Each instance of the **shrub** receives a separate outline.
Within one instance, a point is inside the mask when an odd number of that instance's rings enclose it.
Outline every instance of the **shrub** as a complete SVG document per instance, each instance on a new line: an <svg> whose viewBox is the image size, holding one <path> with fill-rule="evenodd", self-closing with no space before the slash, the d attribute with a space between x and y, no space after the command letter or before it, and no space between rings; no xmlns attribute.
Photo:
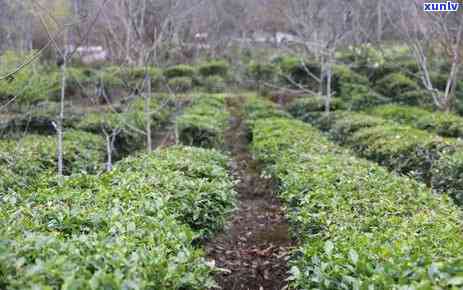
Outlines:
<svg viewBox="0 0 463 290"><path fill-rule="evenodd" d="M150 79L150 84L153 90L159 87L161 80L162 75L160 70L156 69L157 68L150 66L145 67L132 67L126 71L126 76L128 85L141 89L144 83L145 73Z"/></svg>
<svg viewBox="0 0 463 290"><path fill-rule="evenodd" d="M277 71L278 69L275 65L271 64L263 64L255 62L251 62L247 68L247 72L246 74L254 81L256 89L261 89L262 83L263 82L267 82L272 83L274 82L277 75Z"/></svg>
<svg viewBox="0 0 463 290"><path fill-rule="evenodd" d="M330 135L337 140L348 145L360 155L386 166L390 169L402 174L406 174L414 177L432 187L437 192L448 192L453 198L458 198L459 192L463 190L463 184L460 184L460 165L463 161L457 153L463 149L463 143L459 140L451 138L442 138L422 130L383 121L379 118L361 114L344 113L332 120ZM356 126L351 126L352 122ZM445 174L453 174L448 176Z"/></svg>
<svg viewBox="0 0 463 290"><path fill-rule="evenodd" d="M435 160L442 154L446 153L448 149L452 151L461 146L458 142L437 137L426 132L409 127L390 125L369 128L360 130L352 135L352 147L363 156L376 161L401 174L408 174L430 185L431 175L431 169Z"/></svg>
<svg viewBox="0 0 463 290"><path fill-rule="evenodd" d="M56 137L51 136L28 135L18 140L4 140L0 141L0 166L6 166L14 173L25 177L32 181L38 174L45 172L55 172L57 164L56 157L57 148L56 141ZM104 139L96 135L80 131L72 130L65 131L63 148L64 156L64 170L65 174L78 173L84 172L91 173L95 173L99 171L105 158L105 146Z"/></svg>
<svg viewBox="0 0 463 290"><path fill-rule="evenodd" d="M93 73L89 74L88 71L83 68L79 67L74 67L70 66L72 67L67 67L66 72L65 96L69 98L70 97L85 97L89 92L88 88L94 83L95 79L95 75ZM49 91L54 101L59 101L61 97L62 76L62 72L60 70L56 70L50 73L51 81L56 84L56 89Z"/></svg>
<svg viewBox="0 0 463 290"><path fill-rule="evenodd" d="M333 68L333 89L338 97L340 97L345 102L345 107L351 110L358 110L381 104L385 103L389 100L370 88L368 79L366 77L355 72L345 65L335 65Z"/></svg>
<svg viewBox="0 0 463 290"><path fill-rule="evenodd" d="M462 259L460 250L463 245L461 215L447 198L435 196L422 185L405 177L399 177L374 164L351 157L348 152L330 143L317 131L303 123L286 119L266 119L257 121L253 129L254 135L252 147L255 156L269 165L269 169L280 182L280 195L287 205L289 218L300 246L292 263L291 279L293 289L363 289L394 289L414 287L420 285L430 288L452 288L459 280L458 272Z"/></svg>
<svg viewBox="0 0 463 290"><path fill-rule="evenodd" d="M410 96L402 96L406 93L414 91L419 91L420 89L416 81L412 80L407 76L401 73L393 73L378 81L375 88L378 92L388 97L397 102L402 103L414 105L418 104L414 98L410 98Z"/></svg>
<svg viewBox="0 0 463 290"><path fill-rule="evenodd" d="M290 114L299 119L306 121L313 121L317 120L322 117L325 111L325 101L324 97L320 97L309 97L299 98L289 104L288 110ZM335 111L339 110L343 108L343 102L339 99L335 98L330 101L330 110Z"/></svg>
<svg viewBox="0 0 463 290"><path fill-rule="evenodd" d="M384 104L389 102L389 99L378 93L366 86L361 85L349 84L344 84L342 90L347 93L350 97L344 99L346 109L357 111Z"/></svg>
<svg viewBox="0 0 463 290"><path fill-rule="evenodd" d="M367 115L348 112L338 112L331 116L329 122L325 122L323 125L329 124L329 127L324 129L330 130L330 135L337 141L343 144L349 143L353 142L351 140L353 134L359 130L367 128L375 127L379 127L387 125L387 121L381 118Z"/></svg>
<svg viewBox="0 0 463 290"><path fill-rule="evenodd" d="M192 106L184 111L183 115L177 118L177 124L180 142L186 145L190 145L208 148L223 148L224 144L224 132L229 118L229 114L224 107L224 100L222 96L206 95L198 98L194 101Z"/></svg>
<svg viewBox="0 0 463 290"><path fill-rule="evenodd" d="M200 65L198 69L199 74L204 78L210 77L213 76L218 76L224 78L226 78L228 74L229 69L229 65L226 61L222 60L214 60L216 61L211 61L207 63Z"/></svg>
<svg viewBox="0 0 463 290"><path fill-rule="evenodd" d="M198 238L202 239L222 227L226 217L234 207L235 195L233 188L234 182L228 174L228 158L216 151L182 147L175 147L123 160L110 172L99 176L83 175L67 178L61 187L54 178L43 179L40 186L30 192L2 196L0 216L4 223L0 230L1 241L0 246L0 286L10 289L25 289L37 287L45 289L73 287L77 289L195 289L213 288L214 283L211 278L211 267L206 263L202 251L192 246Z"/></svg>
<svg viewBox="0 0 463 290"><path fill-rule="evenodd" d="M251 128L254 122L260 119L266 118L277 117L283 118L288 117L289 119L290 115L288 113L278 108L276 104L270 101L260 98L256 96L249 96L246 101L244 108L244 112L246 116L246 122Z"/></svg>
<svg viewBox="0 0 463 290"><path fill-rule="evenodd" d="M178 65L165 69L163 75L168 79L170 79L182 77L192 78L194 77L196 73L194 68L188 65Z"/></svg>
<svg viewBox="0 0 463 290"><path fill-rule="evenodd" d="M387 119L393 120L400 123L410 125L414 127L432 132L445 137L463 137L463 118L450 113L438 112L430 112L416 107L404 106L388 105L379 107L371 111L371 114L380 116Z"/></svg>
<svg viewBox="0 0 463 290"><path fill-rule="evenodd" d="M347 49L340 51L337 56L337 59L347 64L354 64L357 70L361 72L365 75L369 74L368 73L368 67L378 65L384 64L385 60L382 52L368 44L364 45L352 46Z"/></svg>
<svg viewBox="0 0 463 290"><path fill-rule="evenodd" d="M205 78L204 83L204 88L205 86L207 92L210 93L220 93L224 92L226 88L226 84L223 78L219 76L215 75L214 76L210 76Z"/></svg>
<svg viewBox="0 0 463 290"><path fill-rule="evenodd" d="M10 118L4 121L0 121L0 137L4 138L9 137L14 137L28 133L48 135L52 135L56 134L56 130L52 123L56 120L59 113L60 104L53 102L45 102L36 105L32 108L28 106L24 106L19 112ZM77 111L65 104L65 110L66 112L64 122L64 126L67 128L73 128L76 122L79 122L81 115Z"/></svg>
<svg viewBox="0 0 463 290"><path fill-rule="evenodd" d="M310 89L315 90L319 90L319 84L308 72L319 78L321 72L321 68L319 64L305 61L295 57L283 57L276 63L278 64L282 74L282 82L291 86L297 86L296 84L305 86Z"/></svg>
<svg viewBox="0 0 463 290"><path fill-rule="evenodd" d="M0 102L8 101L14 97L16 97L16 103L23 105L37 104L38 103L49 99L49 94L59 88L59 84L45 72L45 68L40 65L35 64L26 67L22 69L9 79L0 81ZM19 64L33 56L35 52L26 55L17 53L12 51L7 51L0 56L0 63L2 64L0 68L0 74L6 74L15 70Z"/></svg>
<svg viewBox="0 0 463 290"><path fill-rule="evenodd" d="M227 173L227 158L218 152L189 148L178 147L122 161L112 172L97 176L82 175L68 178L61 187L52 179L44 180L43 186L28 194L6 196L2 201L0 215L5 224L0 229L2 240L0 244L0 268L3 274L0 278L1 288L24 289L37 287L45 289L65 289L71 287L78 289L200 289L214 287L210 274L211 270L204 259L202 251L192 247L195 240L220 227L226 215L232 207L234 198L233 182ZM194 231L180 220L185 219L199 230Z"/></svg>
<svg viewBox="0 0 463 290"><path fill-rule="evenodd" d="M233 189L234 184L228 173L229 158L215 150L208 150L200 148L186 147L173 147L166 150L158 151L153 154L127 158L117 164L117 168L121 174L119 178L124 178L125 173L136 172L142 172L144 186L155 188L167 201L167 205L172 213L177 216L179 220L186 224L199 233L201 237L207 237L224 227L226 218L234 207L235 194Z"/></svg>
<svg viewBox="0 0 463 290"><path fill-rule="evenodd" d="M145 103L144 99L139 98L127 104L127 109L120 113L110 112L96 112L88 113L76 126L78 129L97 134L103 135L105 130L110 134L114 130L119 129L119 133L115 140L115 154L117 158L139 149L143 148L146 137L141 133L146 131L146 115L144 111L145 107ZM167 98L157 96L150 99L150 109L152 131L155 131L168 124L174 109Z"/></svg>
<svg viewBox="0 0 463 290"><path fill-rule="evenodd" d="M120 67L116 66L105 66L104 68L97 71L95 73L97 80L102 82L106 88L120 88L124 86L124 83L123 74Z"/></svg>
<svg viewBox="0 0 463 290"><path fill-rule="evenodd" d="M145 139L143 135L133 129L135 128L141 131L145 131L145 127L142 127L145 121L143 112L120 113L104 112L89 113L76 125L77 129L104 136L105 132L108 134L112 134L113 132L120 131L115 138L114 147L114 156L116 160L123 156L136 150L143 148ZM156 122L153 126L157 126Z"/></svg>
<svg viewBox="0 0 463 290"><path fill-rule="evenodd" d="M357 73L352 70L346 65L334 65L332 69L333 77L333 89L338 92L340 96L343 96L341 85L346 83L350 84L354 84L368 86L369 82L367 78Z"/></svg>
<svg viewBox="0 0 463 290"><path fill-rule="evenodd" d="M188 77L177 77L168 80L168 85L170 89L177 93L183 93L188 91L192 89L193 87L192 79Z"/></svg>

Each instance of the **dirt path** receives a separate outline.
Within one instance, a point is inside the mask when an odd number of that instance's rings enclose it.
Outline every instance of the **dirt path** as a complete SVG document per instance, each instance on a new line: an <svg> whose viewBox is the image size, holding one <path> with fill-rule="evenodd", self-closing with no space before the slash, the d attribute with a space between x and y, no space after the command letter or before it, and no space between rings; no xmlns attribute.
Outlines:
<svg viewBox="0 0 463 290"><path fill-rule="evenodd" d="M224 269L224 272L217 274L216 279L221 287L226 290L263 290L284 289L287 283L285 280L288 276L287 259L292 242L289 237L287 222L284 217L280 204L273 191L274 183L272 179L261 177L261 171L260 164L253 159L248 148L248 130L245 123L242 119L240 107L244 100L235 98L227 100L227 106L231 113L230 127L226 133L226 141L229 145L233 158L233 173L240 181L236 188L239 195L238 209L232 217L228 228L221 234L207 244L206 249L209 259L214 260L217 266Z"/></svg>

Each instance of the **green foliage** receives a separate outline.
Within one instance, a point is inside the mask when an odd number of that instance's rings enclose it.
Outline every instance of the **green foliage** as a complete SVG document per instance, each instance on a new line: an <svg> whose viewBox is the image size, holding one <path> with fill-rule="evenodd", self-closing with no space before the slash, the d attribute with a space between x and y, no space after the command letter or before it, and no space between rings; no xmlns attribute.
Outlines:
<svg viewBox="0 0 463 290"><path fill-rule="evenodd" d="M63 187L45 186L22 201L16 197L8 201L9 211L3 211L5 219L20 206L37 208L31 217L27 215L16 216L13 223L7 223L10 227L2 227L2 237L9 237L8 241L15 242L0 257L1 268L6 274L0 282L12 289L22 289L28 285L45 286L73 285L79 289L99 289L103 287L118 289L131 285L137 289L202 289L213 285L208 276L209 270L199 252L190 246L198 235L176 221L178 216L187 217L186 210L194 216L210 220L198 225L205 234L217 226L231 207L234 194L231 189L233 184L227 175L226 164L228 160L217 152L187 148L175 148L151 155L125 161L112 172L99 177L84 176L69 179ZM19 267L10 267L18 260L23 261ZM44 270L30 272L29 269L38 267ZM39 247L33 246L41 241L45 242ZM34 225L28 223L30 217L34 220ZM217 220L211 216L217 212ZM28 260L32 255L38 259ZM31 233L22 235L26 230ZM131 267L126 267L129 260ZM191 223L198 222L192 218Z"/></svg>
<svg viewBox="0 0 463 290"><path fill-rule="evenodd" d="M332 116L331 116L329 120L325 120L324 125L329 127L323 129L330 129L330 135L337 141L343 144L352 142L350 138L352 138L352 134L362 129L374 127L379 127L387 125L387 121L379 117L362 114L347 112L339 112Z"/></svg>
<svg viewBox="0 0 463 290"><path fill-rule="evenodd" d="M276 104L270 101L253 95L248 97L245 103L244 110L246 117L246 121L250 128L252 127L254 122L260 119L267 118L275 117L284 118L288 118L291 116L287 112L282 110L278 108Z"/></svg>
<svg viewBox="0 0 463 290"><path fill-rule="evenodd" d="M105 66L104 68L97 71L95 73L97 81L101 81L103 85L107 88L119 88L124 86L124 79L122 76L123 74L120 67L116 66Z"/></svg>
<svg viewBox="0 0 463 290"><path fill-rule="evenodd" d="M306 121L313 121L317 120L322 117L325 110L325 98L320 96L315 97L309 97L299 98L290 103L288 109L289 113L293 116L299 119ZM333 98L330 103L330 111L336 111L342 109L344 105L343 101L337 98Z"/></svg>
<svg viewBox="0 0 463 290"><path fill-rule="evenodd" d="M351 146L363 156L376 161L401 174L408 174L428 184L431 178L431 170L434 160L438 158L440 154L444 154L454 150L462 145L454 140L440 138L424 131L408 127L393 124L380 127L373 127L360 130L353 135Z"/></svg>
<svg viewBox="0 0 463 290"><path fill-rule="evenodd" d="M373 90L367 86L352 84L341 84L342 91L346 93L347 98L344 99L346 109L357 111L384 104L389 102L390 100L382 95Z"/></svg>
<svg viewBox="0 0 463 290"><path fill-rule="evenodd" d="M387 122L383 119L363 114L346 112L332 119L330 125L330 135L338 141L349 146L362 156L375 161L398 173L410 175L431 186L436 192L449 194L459 203L463 202L461 194L463 187L462 179L463 159L459 153L463 148L463 143L457 139L440 137L428 132L410 127Z"/></svg>
<svg viewBox="0 0 463 290"><path fill-rule="evenodd" d="M229 117L229 113L224 109L224 97L221 95L206 95L196 98L191 106L185 110L183 115L177 118L177 124L180 142L186 145L189 145L208 148L223 148L224 144L224 131L227 125Z"/></svg>
<svg viewBox="0 0 463 290"><path fill-rule="evenodd" d="M228 175L226 165L229 159L217 152L190 148L177 147L125 160L111 172L98 176L85 175L68 178L61 187L52 179L44 179L41 186L29 193L2 195L0 236L2 241L0 245L0 284L2 288L13 289L158 289L213 289L214 284L210 277L211 270L203 257L203 252L191 246L197 238L201 238L222 225L225 217L232 207L234 198L233 182ZM194 231L181 221L185 219L199 231Z"/></svg>
<svg viewBox="0 0 463 290"><path fill-rule="evenodd" d="M192 78L195 76L196 72L194 68L188 65L178 65L165 69L163 73L166 78L169 79L183 77Z"/></svg>
<svg viewBox="0 0 463 290"><path fill-rule="evenodd" d="M355 72L346 65L335 65L333 68L333 89L338 97L343 99L346 108L352 110L359 110L384 103L388 100L370 88L368 79L364 76Z"/></svg>
<svg viewBox="0 0 463 290"><path fill-rule="evenodd" d="M199 66L198 71L201 76L205 78L213 76L218 76L224 78L226 78L228 74L229 69L229 65L226 61L222 60L214 60L216 61L211 61L203 64Z"/></svg>
<svg viewBox="0 0 463 290"><path fill-rule="evenodd" d="M51 102L43 102L32 107L30 106L23 106L19 112L11 117L3 121L0 121L0 137L5 138L9 137L13 138L18 135L22 135L26 133L30 133L48 135L53 135L57 133L52 123L56 120L59 113L59 103ZM67 104L65 104L65 110L66 112L64 122L64 126L67 128L73 128L80 119L81 117L79 113Z"/></svg>
<svg viewBox="0 0 463 290"><path fill-rule="evenodd" d="M431 186L439 193L448 193L460 206L463 205L463 153L461 150L451 154L445 154L441 155L439 159L433 164L432 173Z"/></svg>
<svg viewBox="0 0 463 290"><path fill-rule="evenodd" d="M451 289L460 285L460 271L463 261L460 250L463 245L461 214L445 196L437 197L422 185L405 177L399 177L372 163L351 157L350 153L328 142L318 131L303 123L286 119L266 119L257 121L253 129L254 136L252 146L255 157L268 163L270 171L280 180L281 196L287 205L289 218L300 244L291 269L291 286L295 289L438 289Z"/></svg>
<svg viewBox="0 0 463 290"><path fill-rule="evenodd" d="M275 61L275 64L279 66L282 74L282 82L286 84L291 86L295 86L295 83L301 85L305 86L313 90L319 90L319 84L310 74L319 77L321 72L321 68L318 63L310 62L303 60L299 58L290 56L285 56L287 57L282 57Z"/></svg>
<svg viewBox="0 0 463 290"><path fill-rule="evenodd" d="M279 68L275 65L270 63L271 64L264 64L256 62L252 62L248 65L246 75L254 81L255 85L256 88L260 89L262 84L262 82L266 82L273 83L275 80L277 75L278 69Z"/></svg>
<svg viewBox="0 0 463 290"><path fill-rule="evenodd" d="M369 75L369 79L374 83L386 77L391 74L398 72L403 73L407 75L415 75L419 72L419 68L415 59L408 47L404 46L400 46L394 45L395 46L384 47L382 50L384 61L378 65L370 66Z"/></svg>
<svg viewBox="0 0 463 290"><path fill-rule="evenodd" d="M456 138L463 137L463 118L450 113L438 112L430 112L416 107L406 106L387 105L379 107L371 111L371 114L380 116L387 119L393 120L397 122L432 132L445 137L454 137Z"/></svg>
<svg viewBox="0 0 463 290"><path fill-rule="evenodd" d="M169 79L167 83L170 89L177 93L182 93L190 91L193 87L193 82L191 78L189 77L177 77Z"/></svg>
<svg viewBox="0 0 463 290"><path fill-rule="evenodd" d="M19 71L10 79L0 81L0 101L8 101L14 97L16 97L16 102L21 105L36 104L42 101L48 100L50 93L59 89L59 85L54 78L51 78L44 70L42 66L35 64L33 65L27 66ZM1 67L0 68L0 73L3 74L9 73L17 68L18 65L22 63L24 59L30 58L33 54L33 52L27 55L22 55L11 51L6 51L0 58Z"/></svg>
<svg viewBox="0 0 463 290"><path fill-rule="evenodd" d="M149 66L147 67L135 67L131 68L126 72L129 86L139 86L141 87L143 83L144 82L145 74L150 78L150 82L152 89L159 87L162 75L160 70L159 70L154 67Z"/></svg>
<svg viewBox="0 0 463 290"><path fill-rule="evenodd" d="M342 91L340 87L341 83L348 83L361 85L368 86L369 82L367 78L357 73L352 70L346 65L334 65L333 68L333 89L340 92L340 95L342 95Z"/></svg>
<svg viewBox="0 0 463 290"><path fill-rule="evenodd" d="M376 66L384 64L385 60L382 52L369 44L353 46L339 52L336 56L337 59L347 64L354 64L359 72L363 72L364 76L368 72L367 67L370 66Z"/></svg>
<svg viewBox="0 0 463 290"><path fill-rule="evenodd" d="M74 97L85 97L89 92L88 88L95 84L95 76L93 72L81 67L69 66L66 69L65 98ZM57 83L57 87L53 90L50 90L49 94L50 93L54 101L59 101L61 97L62 75L61 70L53 70L49 75L53 83Z"/></svg>
<svg viewBox="0 0 463 290"><path fill-rule="evenodd" d="M207 92L210 93L221 93L225 91L226 89L226 85L225 81L222 77L217 75L212 75L214 76L209 76L205 78L204 82L204 86Z"/></svg>
<svg viewBox="0 0 463 290"><path fill-rule="evenodd" d="M413 80L404 74L397 72L398 73L393 73L385 77L377 82L375 88L378 92L388 97L395 102L403 104L414 105L418 105L422 103L425 98L425 94L421 95L421 90L417 82Z"/></svg>
<svg viewBox="0 0 463 290"><path fill-rule="evenodd" d="M141 97L129 103L126 110L120 113L112 112L92 112L87 114L81 121L76 124L77 129L101 135L103 135L105 131L110 134L116 130L120 131L115 140L116 157L127 154L139 149L143 148L146 137L145 136L146 126L145 101ZM152 130L156 130L168 124L171 115L174 109L168 99L160 96L152 96L150 102L150 110Z"/></svg>
<svg viewBox="0 0 463 290"><path fill-rule="evenodd" d="M228 168L229 158L215 150L190 147L173 147L166 150L162 150L150 155L144 155L136 157L131 157L118 163L117 169L128 174L137 171L143 173L143 185L155 188L167 201L167 205L172 213L177 216L179 220L188 225L203 237L209 236L213 233L223 228L227 216L234 207L235 194L233 190L234 183L228 175ZM123 178L125 174L123 173L119 176Z"/></svg>
<svg viewBox="0 0 463 290"><path fill-rule="evenodd" d="M55 136L43 136L30 134L18 140L4 140L0 141L0 167L8 168L13 173L21 177L16 184L19 186L26 186L36 182L36 178L42 174L50 174L56 172L57 164L57 141ZM65 174L85 173L95 173L102 169L102 165L105 159L105 143L103 138L96 135L80 131L72 130L67 130L64 135L63 153Z"/></svg>

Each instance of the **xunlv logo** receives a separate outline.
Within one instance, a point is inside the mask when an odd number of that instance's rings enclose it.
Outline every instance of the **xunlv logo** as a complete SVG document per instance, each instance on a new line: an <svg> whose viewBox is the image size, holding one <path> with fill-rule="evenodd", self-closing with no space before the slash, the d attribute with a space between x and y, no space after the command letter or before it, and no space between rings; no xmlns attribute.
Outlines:
<svg viewBox="0 0 463 290"><path fill-rule="evenodd" d="M460 5L459 3L456 3L449 1L445 2L439 3L424 3L423 10L429 12L457 12Z"/></svg>

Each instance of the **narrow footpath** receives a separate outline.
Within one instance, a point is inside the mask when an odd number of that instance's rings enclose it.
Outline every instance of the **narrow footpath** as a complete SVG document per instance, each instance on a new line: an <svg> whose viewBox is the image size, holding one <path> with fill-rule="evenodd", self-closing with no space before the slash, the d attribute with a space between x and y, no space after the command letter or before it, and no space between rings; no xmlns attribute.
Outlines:
<svg viewBox="0 0 463 290"><path fill-rule="evenodd" d="M238 193L238 209L231 218L229 225L224 231L206 245L206 249L209 259L215 261L216 266L224 270L216 275L216 279L221 288L227 290L276 290L285 289L287 284L288 270L287 261L289 257L289 252L293 244L289 235L289 227L283 212L282 207L274 192L274 181L270 178L261 175L261 164L253 159L248 147L249 143L249 132L242 115L242 105L245 100L241 98L236 97L227 99L227 108L231 114L230 125L225 137L233 158L232 171L239 181L236 189Z"/></svg>

